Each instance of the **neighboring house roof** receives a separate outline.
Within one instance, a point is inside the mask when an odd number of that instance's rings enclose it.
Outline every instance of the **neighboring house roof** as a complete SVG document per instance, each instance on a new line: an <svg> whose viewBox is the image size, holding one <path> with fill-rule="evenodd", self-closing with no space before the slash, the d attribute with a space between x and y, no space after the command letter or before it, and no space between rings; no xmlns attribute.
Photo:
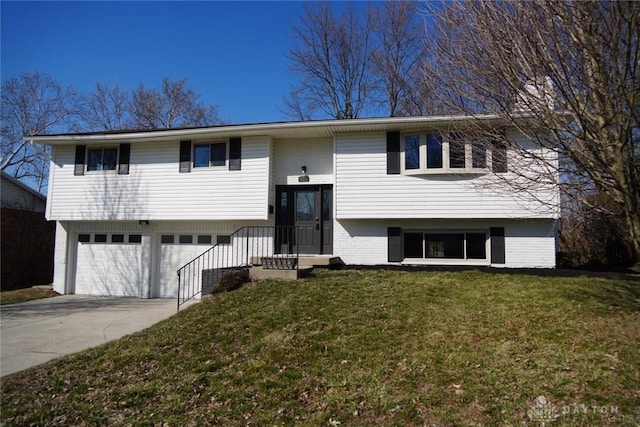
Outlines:
<svg viewBox="0 0 640 427"><path fill-rule="evenodd" d="M44 207L46 203L46 197L7 173L1 170L1 186L0 190L1 207L6 208L29 210L36 212L44 212Z"/></svg>
<svg viewBox="0 0 640 427"><path fill-rule="evenodd" d="M397 117L335 120L327 120L246 124L170 129L130 130L66 134L25 136L25 140L47 145L58 145L73 144L80 140L86 143L95 142L142 141L146 139L160 140L164 139L189 138L196 138L200 136L230 137L239 135L248 136L268 135L274 138L322 138L331 137L337 134L357 132L406 131L422 129L426 127L444 127L478 120L496 125L504 124L504 118L497 115L489 115L467 116L460 115L456 116L439 116Z"/></svg>

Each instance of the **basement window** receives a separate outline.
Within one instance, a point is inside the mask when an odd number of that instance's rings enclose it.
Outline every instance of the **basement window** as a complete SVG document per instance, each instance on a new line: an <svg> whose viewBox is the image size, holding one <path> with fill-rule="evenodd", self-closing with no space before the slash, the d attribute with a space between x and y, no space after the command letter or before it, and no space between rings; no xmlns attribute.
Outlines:
<svg viewBox="0 0 640 427"><path fill-rule="evenodd" d="M488 240L486 231L461 231L443 232L442 231L406 231L403 235L403 243L404 259L412 261L426 260L437 261L463 261L468 260L483 261L487 261L487 248Z"/></svg>

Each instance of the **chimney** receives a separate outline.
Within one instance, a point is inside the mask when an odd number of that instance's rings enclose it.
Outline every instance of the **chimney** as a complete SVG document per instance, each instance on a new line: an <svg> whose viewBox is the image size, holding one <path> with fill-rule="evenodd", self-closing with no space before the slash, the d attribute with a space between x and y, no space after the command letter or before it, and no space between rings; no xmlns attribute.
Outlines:
<svg viewBox="0 0 640 427"><path fill-rule="evenodd" d="M516 113L529 113L538 111L553 110L555 109L553 82L551 78L547 76L534 79L526 83L521 91L517 96L515 105L513 111Z"/></svg>

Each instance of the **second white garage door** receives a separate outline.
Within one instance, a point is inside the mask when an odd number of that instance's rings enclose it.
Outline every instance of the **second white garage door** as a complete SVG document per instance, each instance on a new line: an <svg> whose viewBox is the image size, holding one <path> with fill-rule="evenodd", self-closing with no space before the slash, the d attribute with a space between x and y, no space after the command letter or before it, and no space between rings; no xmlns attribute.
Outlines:
<svg viewBox="0 0 640 427"><path fill-rule="evenodd" d="M177 298L178 294L178 281L177 270L207 250L218 242L228 238L228 236L202 235L180 234L182 235L164 234L159 237L157 286L153 296L161 298Z"/></svg>

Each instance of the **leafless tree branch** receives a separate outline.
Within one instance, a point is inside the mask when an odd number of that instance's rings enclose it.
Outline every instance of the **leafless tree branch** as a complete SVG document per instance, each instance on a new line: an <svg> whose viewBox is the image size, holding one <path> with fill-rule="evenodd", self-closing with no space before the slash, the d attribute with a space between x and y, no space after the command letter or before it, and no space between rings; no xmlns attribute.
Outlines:
<svg viewBox="0 0 640 427"><path fill-rule="evenodd" d="M474 115L487 112L499 114L507 122L556 157L528 155L520 144L506 140L510 149L528 159L530 167L521 166L512 170L522 178L509 180L514 191L524 191L541 182L553 183L555 177L564 196L595 209L622 214L636 253L640 255L640 140L638 133L638 117L640 113L640 76L638 72L640 21L640 4L635 2L564 2L536 0L528 2L452 2L433 7L431 13L436 17L436 29L430 42L435 48L435 58L424 79L434 95L450 112ZM614 204L594 202L602 199L593 194L603 194Z"/></svg>

